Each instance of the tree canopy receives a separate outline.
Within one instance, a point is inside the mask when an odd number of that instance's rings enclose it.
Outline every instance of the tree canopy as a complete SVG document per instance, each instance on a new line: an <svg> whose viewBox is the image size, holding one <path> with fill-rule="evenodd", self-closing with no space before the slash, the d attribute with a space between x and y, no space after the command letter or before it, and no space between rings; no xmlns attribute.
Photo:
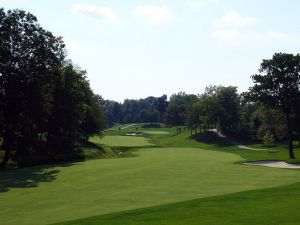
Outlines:
<svg viewBox="0 0 300 225"><path fill-rule="evenodd" d="M285 115L286 119L286 124L288 129L289 147L289 153L291 158L294 158L293 145L293 132L294 128L292 122L294 116L296 116L300 98L300 56L298 53L297 55L282 53L275 53L272 59L263 60L263 61L259 70L260 74L256 74L252 76L254 86L250 88L248 95L248 99L251 101L257 101L261 102L266 105L277 108Z"/></svg>
<svg viewBox="0 0 300 225"><path fill-rule="evenodd" d="M6 12L0 8L0 115L1 135L3 139L2 147L5 151L5 157L0 166L4 167L10 157L20 165L26 165L34 155L47 161L58 157L53 155L73 150L75 145L84 137L92 133L99 133L104 127L104 117L93 93L90 88L84 72L74 68L71 63L65 59L65 46L61 37L56 37L50 32L40 26L35 16L22 10L10 10Z"/></svg>

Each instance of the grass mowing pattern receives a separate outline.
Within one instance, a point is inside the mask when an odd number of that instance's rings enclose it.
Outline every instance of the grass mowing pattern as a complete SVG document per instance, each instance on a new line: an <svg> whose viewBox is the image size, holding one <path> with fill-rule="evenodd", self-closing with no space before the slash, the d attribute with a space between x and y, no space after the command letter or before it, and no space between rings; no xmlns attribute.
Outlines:
<svg viewBox="0 0 300 225"><path fill-rule="evenodd" d="M183 148L145 148L134 152L137 157L101 160L93 160L81 163L69 164L53 167L36 167L0 173L0 205L1 209L0 214L1 221L5 221L5 225L13 225L17 224L30 225L46 224L103 214L164 204L194 199L221 195L249 190L282 186L298 182L300 178L300 171L248 166L234 163L243 160L239 155L221 152L181 147Z"/></svg>
<svg viewBox="0 0 300 225"><path fill-rule="evenodd" d="M221 196L194 200L149 208L134 210L82 219L58 224L57 225L146 225L255 225L298 225L300 220L300 183L277 188L243 192Z"/></svg>

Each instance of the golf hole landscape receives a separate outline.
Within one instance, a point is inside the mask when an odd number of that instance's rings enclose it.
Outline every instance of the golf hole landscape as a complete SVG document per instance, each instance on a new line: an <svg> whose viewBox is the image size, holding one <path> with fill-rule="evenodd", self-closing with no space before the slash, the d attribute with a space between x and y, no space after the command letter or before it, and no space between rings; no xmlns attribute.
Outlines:
<svg viewBox="0 0 300 225"><path fill-rule="evenodd" d="M286 221L294 221L298 214L300 195L299 187L300 171L288 169L268 168L260 166L243 165L243 162L254 161L260 159L287 159L287 153L283 146L281 151L271 153L267 151L254 151L238 148L223 138L217 136L213 131L205 135L214 139L215 143L197 141L186 132L176 135L176 128L161 127L163 128L141 128L140 132L145 135L137 137L119 135L120 132L135 132L135 126L120 131L116 129L107 130L103 138L96 136L90 138L91 142L113 152L116 156L106 159L96 159L80 162L66 163L5 171L0 173L1 189L0 197L1 211L1 219L6 225L22 224L26 225L43 224L177 224L276 224L278 219ZM282 208L290 209L286 213L282 213Z"/></svg>
<svg viewBox="0 0 300 225"><path fill-rule="evenodd" d="M281 1L214 1L210 0L142 1L67 1L33 0L0 1L0 225L300 225L300 53L300 13L300 3L291 0Z"/></svg>

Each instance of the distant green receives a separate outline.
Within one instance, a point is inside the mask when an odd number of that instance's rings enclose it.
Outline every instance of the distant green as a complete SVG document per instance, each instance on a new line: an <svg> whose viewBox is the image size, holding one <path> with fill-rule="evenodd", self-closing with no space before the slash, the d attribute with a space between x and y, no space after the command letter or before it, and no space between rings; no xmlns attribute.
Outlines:
<svg viewBox="0 0 300 225"><path fill-rule="evenodd" d="M150 139L144 137L126 136L105 136L102 138L97 137L99 136L95 136L90 138L90 141L94 143L99 144L110 146L117 146L132 147L151 146L154 144L150 143Z"/></svg>

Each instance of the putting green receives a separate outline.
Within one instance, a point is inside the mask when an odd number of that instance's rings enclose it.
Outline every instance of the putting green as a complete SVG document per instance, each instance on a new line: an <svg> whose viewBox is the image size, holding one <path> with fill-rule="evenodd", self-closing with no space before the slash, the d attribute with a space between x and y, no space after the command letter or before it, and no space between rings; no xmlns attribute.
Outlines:
<svg viewBox="0 0 300 225"><path fill-rule="evenodd" d="M128 147L137 147L148 146L152 146L155 144L150 143L150 139L144 138L146 137L127 136L105 136L101 139L97 136L95 136L90 138L90 141L97 144L103 144L109 146L114 146L119 147L117 146Z"/></svg>
<svg viewBox="0 0 300 225"><path fill-rule="evenodd" d="M264 188L281 186L298 182L300 178L300 171L271 168L258 167L236 164L236 162L243 160L240 156L222 152L202 150L195 148L149 148L136 151L137 157L99 160L93 160L85 162L51 167L36 167L0 173L0 212L1 224L4 220L6 225L22 224L27 225L40 225L120 211L182 201L192 199Z"/></svg>

